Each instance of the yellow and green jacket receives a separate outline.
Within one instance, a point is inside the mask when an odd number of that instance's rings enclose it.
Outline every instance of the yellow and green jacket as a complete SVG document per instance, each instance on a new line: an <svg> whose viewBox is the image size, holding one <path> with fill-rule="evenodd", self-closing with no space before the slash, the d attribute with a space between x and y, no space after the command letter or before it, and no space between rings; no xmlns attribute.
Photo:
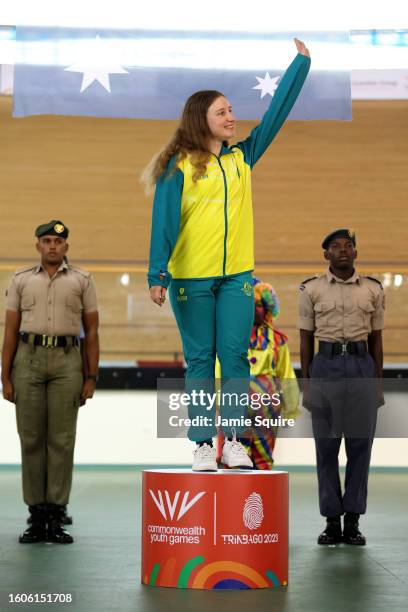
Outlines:
<svg viewBox="0 0 408 612"><path fill-rule="evenodd" d="M171 279L198 279L227 276L253 270L254 265L252 199L251 184L251 170L278 132L296 101L310 68L310 58L299 53L284 74L267 110L259 125L254 128L247 139L232 146L222 146L219 156L212 155L204 175L195 182L191 179L195 170L188 155L184 160L171 159L166 172L157 181L153 206L150 254L148 278L149 286L159 285L167 287ZM173 173L175 163L177 167Z"/></svg>

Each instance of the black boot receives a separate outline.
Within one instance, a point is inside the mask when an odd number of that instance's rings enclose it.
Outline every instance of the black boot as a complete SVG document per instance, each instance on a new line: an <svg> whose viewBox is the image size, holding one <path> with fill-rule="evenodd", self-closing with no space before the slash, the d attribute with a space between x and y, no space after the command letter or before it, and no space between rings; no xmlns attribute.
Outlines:
<svg viewBox="0 0 408 612"><path fill-rule="evenodd" d="M31 516L30 526L24 533L19 536L19 543L32 543L41 542L46 540L47 507L45 504L37 504L29 506L30 518Z"/></svg>
<svg viewBox="0 0 408 612"><path fill-rule="evenodd" d="M325 529L318 537L317 541L319 545L334 545L340 543L342 540L342 536L340 516L333 517L327 517L327 524Z"/></svg>
<svg viewBox="0 0 408 612"><path fill-rule="evenodd" d="M67 513L67 507L66 505L61 507L62 508L61 515L61 520L62 524L67 525L72 525L73 523L73 517ZM27 524L31 524L32 522L32 517L31 513L30 513L27 519Z"/></svg>
<svg viewBox="0 0 408 612"><path fill-rule="evenodd" d="M48 504L48 520L47 537L47 541L62 544L69 544L74 542L73 537L69 533L63 526L62 520L64 512L64 506L53 504Z"/></svg>
<svg viewBox="0 0 408 612"><path fill-rule="evenodd" d="M362 546L366 545L366 539L359 530L359 514L347 512L344 517L343 542L351 545Z"/></svg>
<svg viewBox="0 0 408 612"><path fill-rule="evenodd" d="M62 524L67 525L72 525L73 523L73 519L72 515L69 515L67 511L67 506L65 505L66 506L62 506L61 520Z"/></svg>

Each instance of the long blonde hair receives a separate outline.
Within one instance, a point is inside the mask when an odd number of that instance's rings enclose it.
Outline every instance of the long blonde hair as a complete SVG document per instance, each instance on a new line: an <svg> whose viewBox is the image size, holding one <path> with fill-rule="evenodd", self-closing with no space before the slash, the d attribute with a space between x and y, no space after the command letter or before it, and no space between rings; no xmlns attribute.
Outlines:
<svg viewBox="0 0 408 612"><path fill-rule="evenodd" d="M189 154L195 170L192 177L194 182L201 176L205 174L206 168L210 155L208 148L208 139L212 136L207 121L207 112L210 105L223 94L216 90L204 90L193 93L186 101L178 128L170 141L151 161L142 173L141 180L145 183L147 192L151 192L154 188L158 179L166 172L170 159L176 155L176 161L182 160ZM170 170L170 174L176 170L177 165L175 163Z"/></svg>

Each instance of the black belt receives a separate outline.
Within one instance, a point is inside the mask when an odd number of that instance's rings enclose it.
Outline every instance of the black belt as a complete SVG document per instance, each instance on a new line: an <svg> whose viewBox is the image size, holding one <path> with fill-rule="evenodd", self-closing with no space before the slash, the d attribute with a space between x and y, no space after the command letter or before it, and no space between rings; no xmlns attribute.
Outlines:
<svg viewBox="0 0 408 612"><path fill-rule="evenodd" d="M319 341L319 353L323 354L330 357L338 355L352 354L351 355L367 353L367 345L366 341L355 341L333 342Z"/></svg>
<svg viewBox="0 0 408 612"><path fill-rule="evenodd" d="M25 332L19 334L21 340L25 343L31 343L37 346L41 346L49 348L72 346L79 346L79 339L75 336L52 336L32 334Z"/></svg>

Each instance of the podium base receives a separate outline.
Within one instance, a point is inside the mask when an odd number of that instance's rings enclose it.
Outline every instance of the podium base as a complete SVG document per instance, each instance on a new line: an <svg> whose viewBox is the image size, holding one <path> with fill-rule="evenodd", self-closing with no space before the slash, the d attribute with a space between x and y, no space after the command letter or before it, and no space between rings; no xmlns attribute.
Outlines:
<svg viewBox="0 0 408 612"><path fill-rule="evenodd" d="M222 470L216 472L193 472L189 470L147 470L143 472L142 555L142 583L152 586L199 589L235 590L286 586L288 578L288 472L274 471Z"/></svg>

